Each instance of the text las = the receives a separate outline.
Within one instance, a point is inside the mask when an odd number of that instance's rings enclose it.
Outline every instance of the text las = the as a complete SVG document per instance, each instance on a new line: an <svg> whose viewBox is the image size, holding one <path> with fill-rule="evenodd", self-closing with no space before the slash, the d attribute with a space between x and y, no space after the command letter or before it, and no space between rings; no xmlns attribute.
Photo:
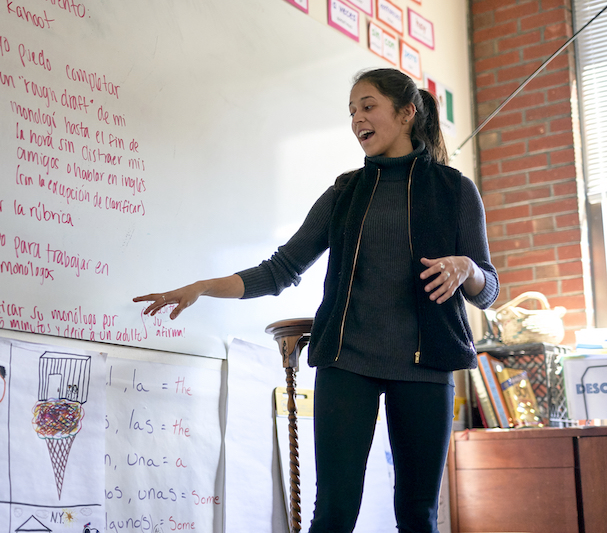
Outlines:
<svg viewBox="0 0 607 533"><path fill-rule="evenodd" d="M128 428L130 430L137 433L141 432L144 434L152 435L155 430L155 426L151 418L147 418L144 414L143 416L136 412L136 409L132 409L129 421ZM160 431L167 431L171 434L176 436L190 438L192 435L190 428L184 424L183 419L180 418L167 427L166 424L160 424Z"/></svg>

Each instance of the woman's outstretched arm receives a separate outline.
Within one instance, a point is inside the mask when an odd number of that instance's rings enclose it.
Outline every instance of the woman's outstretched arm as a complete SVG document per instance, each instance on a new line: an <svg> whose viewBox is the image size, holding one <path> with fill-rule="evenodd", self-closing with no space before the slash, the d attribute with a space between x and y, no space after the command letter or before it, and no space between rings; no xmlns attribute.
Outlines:
<svg viewBox="0 0 607 533"><path fill-rule="evenodd" d="M177 305L170 315L171 320L177 318L182 311L196 302L200 296L208 296L218 298L241 298L244 293L244 284L242 279L237 273L230 276L199 281L172 291L161 293L154 293L134 298L134 302L150 301L154 302L145 309L144 314L153 316L161 309L167 305Z"/></svg>

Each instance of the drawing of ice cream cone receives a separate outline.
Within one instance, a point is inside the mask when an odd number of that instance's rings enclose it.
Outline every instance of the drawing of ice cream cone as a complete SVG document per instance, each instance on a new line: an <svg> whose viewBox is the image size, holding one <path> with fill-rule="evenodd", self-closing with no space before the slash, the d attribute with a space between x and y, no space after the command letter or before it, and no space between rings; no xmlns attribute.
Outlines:
<svg viewBox="0 0 607 533"><path fill-rule="evenodd" d="M81 430L84 411L82 405L87 400L90 377L90 356L46 352L39 360L39 400L33 408L34 417L32 423L38 437L45 440L51 461L59 500L61 496L68 459L76 434Z"/></svg>
<svg viewBox="0 0 607 533"><path fill-rule="evenodd" d="M66 466L70 451L76 435L81 430L81 421L84 415L84 408L77 402L62 399L38 402L34 408L34 415L33 424L38 436L46 441L54 473L59 499L61 499L61 495Z"/></svg>

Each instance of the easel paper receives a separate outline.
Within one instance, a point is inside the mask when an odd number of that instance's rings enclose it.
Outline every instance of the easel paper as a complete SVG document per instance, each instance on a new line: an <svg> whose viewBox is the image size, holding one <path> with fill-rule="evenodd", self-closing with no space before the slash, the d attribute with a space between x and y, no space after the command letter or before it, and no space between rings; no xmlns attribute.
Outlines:
<svg viewBox="0 0 607 533"><path fill-rule="evenodd" d="M107 447L105 456L108 529L113 532L122 523L133 524L133 531L167 531L188 530L221 533L224 503L221 470L221 442L220 405L221 371L217 369L170 365L137 360L110 358L107 365L107 396L108 412L105 423Z"/></svg>
<svg viewBox="0 0 607 533"><path fill-rule="evenodd" d="M54 533L81 532L87 523L103 532L104 524L104 476L105 354L0 338L0 364L4 369L3 381L7 384L0 406L0 523L7 527L6 531L50 531Z"/></svg>

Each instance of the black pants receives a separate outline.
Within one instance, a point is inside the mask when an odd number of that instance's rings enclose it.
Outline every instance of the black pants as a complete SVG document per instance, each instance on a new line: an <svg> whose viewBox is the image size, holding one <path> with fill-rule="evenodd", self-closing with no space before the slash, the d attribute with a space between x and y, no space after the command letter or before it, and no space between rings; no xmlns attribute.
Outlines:
<svg viewBox="0 0 607 533"><path fill-rule="evenodd" d="M335 368L326 368L317 370L314 401L315 444L317 477L317 493L314 516L309 533L350 533L354 529L362 498L364 475L375 427L381 393L385 393L387 422L395 469L395 509L398 532L403 533L437 533L438 499L441 479L449 443L453 413L454 387L432 383L395 381L370 378Z"/></svg>

